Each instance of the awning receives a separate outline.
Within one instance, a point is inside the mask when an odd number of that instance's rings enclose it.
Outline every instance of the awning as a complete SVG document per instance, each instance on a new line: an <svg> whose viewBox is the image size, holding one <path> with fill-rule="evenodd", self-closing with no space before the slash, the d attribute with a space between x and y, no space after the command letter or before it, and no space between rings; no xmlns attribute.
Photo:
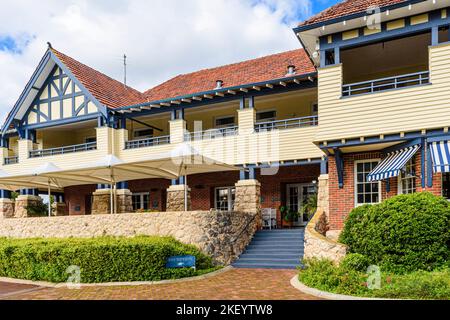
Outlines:
<svg viewBox="0 0 450 320"><path fill-rule="evenodd" d="M420 145L416 145L411 147L403 149L398 150L394 152L387 154L387 157L378 164L372 172L368 175L367 180L369 182L379 181L384 180L390 178L399 176L401 171L405 166L413 157L421 147Z"/></svg>
<svg viewBox="0 0 450 320"><path fill-rule="evenodd" d="M441 141L437 142L430 143L430 148L433 165L433 169L434 173L446 173L450 172L450 141Z"/></svg>

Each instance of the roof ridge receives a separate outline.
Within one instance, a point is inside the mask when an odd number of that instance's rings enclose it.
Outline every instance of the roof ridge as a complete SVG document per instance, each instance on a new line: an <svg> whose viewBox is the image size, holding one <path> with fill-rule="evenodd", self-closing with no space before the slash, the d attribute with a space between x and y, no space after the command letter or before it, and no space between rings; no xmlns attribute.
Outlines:
<svg viewBox="0 0 450 320"><path fill-rule="evenodd" d="M231 63L226 64L214 67L200 69L195 71L181 74L179 74L143 92L146 95L152 90L164 84L177 78L182 77L188 76L208 71L216 70L221 68L225 68L251 62L253 61L257 61L261 59L274 57L276 56L294 52L299 51L297 52L305 51L304 48L294 49L291 50L274 53L256 58L249 59ZM220 79L215 79L218 80L222 80Z"/></svg>
<svg viewBox="0 0 450 320"><path fill-rule="evenodd" d="M87 65L72 57L52 47L48 48L54 53L57 55L62 55L72 60L77 63L81 64L83 67L88 68L97 73L98 73L112 81L113 81L125 87L125 89L129 89L136 92L140 94L144 93L140 91L115 79L100 71L88 65Z"/></svg>

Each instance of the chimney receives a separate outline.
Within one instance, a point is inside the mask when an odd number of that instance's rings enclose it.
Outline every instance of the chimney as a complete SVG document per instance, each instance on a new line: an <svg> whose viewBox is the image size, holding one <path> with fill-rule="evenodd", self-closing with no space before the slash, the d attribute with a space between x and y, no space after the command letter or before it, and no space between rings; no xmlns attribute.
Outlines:
<svg viewBox="0 0 450 320"><path fill-rule="evenodd" d="M295 65L289 65L287 68L287 75L290 76L295 75L296 71L295 73L296 68Z"/></svg>
<svg viewBox="0 0 450 320"><path fill-rule="evenodd" d="M223 87L223 80L216 80L216 88L214 89L222 89Z"/></svg>

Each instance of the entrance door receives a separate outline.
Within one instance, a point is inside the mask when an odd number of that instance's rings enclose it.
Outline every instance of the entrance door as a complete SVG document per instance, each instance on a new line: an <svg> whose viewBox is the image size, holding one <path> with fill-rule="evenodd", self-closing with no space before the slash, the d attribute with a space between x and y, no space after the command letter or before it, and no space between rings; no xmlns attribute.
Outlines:
<svg viewBox="0 0 450 320"><path fill-rule="evenodd" d="M307 203L308 199L316 193L316 188L314 184L291 184L287 186L287 199L286 203L287 203L288 210L296 212L300 212L304 204ZM309 221L305 221L303 215L300 215L296 222L295 220L293 225L299 227L304 225Z"/></svg>

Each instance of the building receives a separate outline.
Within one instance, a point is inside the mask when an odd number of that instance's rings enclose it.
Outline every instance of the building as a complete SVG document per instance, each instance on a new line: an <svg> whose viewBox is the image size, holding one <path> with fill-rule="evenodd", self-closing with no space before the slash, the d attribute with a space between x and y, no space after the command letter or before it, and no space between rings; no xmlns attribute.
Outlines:
<svg viewBox="0 0 450 320"><path fill-rule="evenodd" d="M233 210L236 185L253 183L262 208L277 210L277 225L283 225L283 207L298 212L305 202L321 188L321 205L326 208L332 231L342 229L345 218L354 206L377 202L399 193L427 191L450 198L450 150L448 146L450 119L449 67L447 62L450 55L450 1L347 0L330 8L299 25L294 31L304 48L229 65L178 76L144 92L137 91L81 63L49 46L47 51L2 128L1 172L16 177L49 162L64 170L94 162L108 155L113 155L125 162L139 161L160 154L186 142L207 156L241 168L241 172L204 173L190 176L188 181L191 210ZM184 191L184 178L175 180L149 179L122 181L118 184L119 212L175 209L168 199L173 192ZM54 192L62 214L84 215L108 212L108 184L83 184ZM10 203L11 192L3 189L1 203L4 215L24 216L23 207L46 189L21 189L13 210ZM303 225L303 216L294 225Z"/></svg>

